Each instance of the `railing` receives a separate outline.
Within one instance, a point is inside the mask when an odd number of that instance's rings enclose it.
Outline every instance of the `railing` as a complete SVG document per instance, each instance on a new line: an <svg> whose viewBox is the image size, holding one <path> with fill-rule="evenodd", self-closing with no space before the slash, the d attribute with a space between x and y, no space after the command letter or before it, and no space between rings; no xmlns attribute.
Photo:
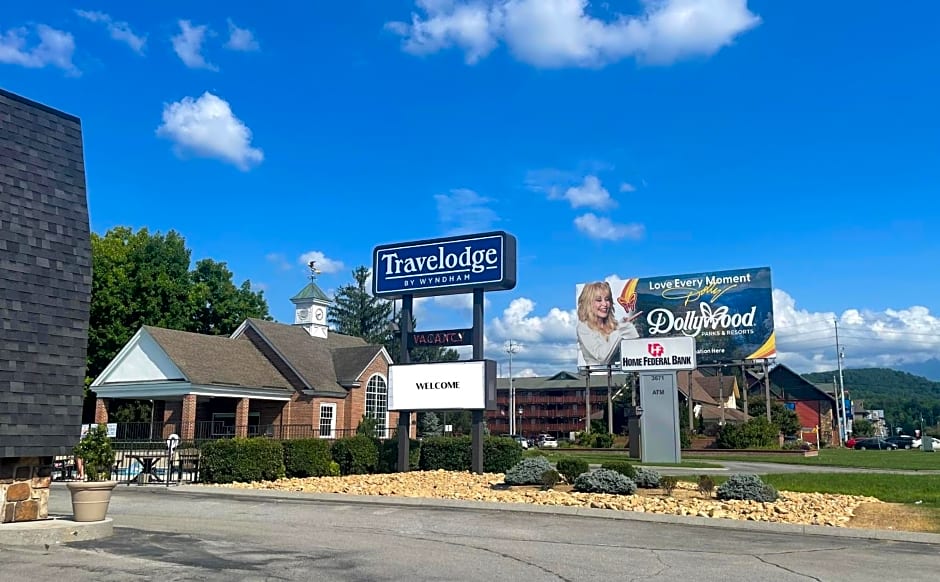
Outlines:
<svg viewBox="0 0 940 582"><path fill-rule="evenodd" d="M357 429L333 429L329 435L315 426L299 424L276 424L237 426L220 421L202 421L195 423L193 441L198 442L228 438L241 434L251 437L264 437L282 440L309 438L318 438L335 439L354 435ZM182 428L177 422L156 422L152 423L117 423L115 436L111 441L118 442L145 442L160 443L160 446L165 447L165 437L172 433L182 437Z"/></svg>
<svg viewBox="0 0 940 582"><path fill-rule="evenodd" d="M198 482L200 451L194 447L178 448L171 454L164 441L115 441L114 445L115 453L115 461L111 468L109 478L123 484L159 484L167 486L187 482ZM53 472L52 476L54 480L75 480L78 476L78 470L73 456L58 456L53 459Z"/></svg>

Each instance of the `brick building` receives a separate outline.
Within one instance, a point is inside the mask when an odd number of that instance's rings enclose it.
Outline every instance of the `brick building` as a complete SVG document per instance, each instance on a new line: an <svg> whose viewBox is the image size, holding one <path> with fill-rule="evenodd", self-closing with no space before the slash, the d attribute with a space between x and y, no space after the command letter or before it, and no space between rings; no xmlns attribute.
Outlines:
<svg viewBox="0 0 940 582"><path fill-rule="evenodd" d="M0 523L38 520L47 517L53 456L68 454L79 440L91 286L91 256L81 123L77 118L0 89Z"/></svg>
<svg viewBox="0 0 940 582"><path fill-rule="evenodd" d="M225 437L262 435L278 438L316 437L335 438L353 433L364 415L377 420L379 437L390 437L399 414L387 410L388 367L392 360L383 346L370 345L360 338L330 332L326 323L330 300L312 281L292 301L296 307L294 325L248 318L231 336L214 336L143 326L90 386L97 394L95 422L106 422L116 400L152 400L154 420L148 433L163 438L175 432L184 441Z"/></svg>

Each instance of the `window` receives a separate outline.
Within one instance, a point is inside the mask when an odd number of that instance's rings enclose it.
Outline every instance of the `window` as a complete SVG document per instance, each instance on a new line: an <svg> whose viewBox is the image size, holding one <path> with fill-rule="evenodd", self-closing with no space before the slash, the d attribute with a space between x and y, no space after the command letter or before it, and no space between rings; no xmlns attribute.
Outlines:
<svg viewBox="0 0 940 582"><path fill-rule="evenodd" d="M385 379L381 375L375 374L369 380L366 389L366 401L365 412L366 416L376 421L376 436L379 438L388 438L388 413L387 384Z"/></svg>
<svg viewBox="0 0 940 582"><path fill-rule="evenodd" d="M336 405L331 403L332 404L321 404L320 408L319 425L319 436L322 438L335 438L336 412Z"/></svg>

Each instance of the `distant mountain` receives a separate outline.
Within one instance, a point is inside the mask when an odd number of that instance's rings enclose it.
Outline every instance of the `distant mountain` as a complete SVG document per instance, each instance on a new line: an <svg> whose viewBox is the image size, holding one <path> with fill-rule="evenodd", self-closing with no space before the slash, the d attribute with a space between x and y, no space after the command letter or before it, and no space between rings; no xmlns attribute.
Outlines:
<svg viewBox="0 0 940 582"><path fill-rule="evenodd" d="M868 368L866 369L843 369L844 386L848 396L854 401L863 400L866 409L883 409L890 425L904 425L906 432L919 427L922 415L925 427L940 424L940 382L906 372L887 368ZM831 384L838 371L829 371L803 374L804 378L814 383Z"/></svg>
<svg viewBox="0 0 940 582"><path fill-rule="evenodd" d="M940 381L940 359L936 358L932 358L924 362L919 363L903 364L897 367L912 374L922 376L934 381Z"/></svg>

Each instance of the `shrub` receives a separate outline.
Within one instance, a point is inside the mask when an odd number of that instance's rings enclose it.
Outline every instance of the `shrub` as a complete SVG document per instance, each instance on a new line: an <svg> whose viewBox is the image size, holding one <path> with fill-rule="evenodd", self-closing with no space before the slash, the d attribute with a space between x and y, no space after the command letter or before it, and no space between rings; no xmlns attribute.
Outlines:
<svg viewBox="0 0 940 582"><path fill-rule="evenodd" d="M107 425L99 424L90 427L86 434L75 447L73 451L76 457L80 458L84 464L84 470L89 481L104 481L110 479L112 467L115 460L115 454L110 439L107 434Z"/></svg>
<svg viewBox="0 0 940 582"><path fill-rule="evenodd" d="M392 438L380 442L378 445L379 453L377 468L377 473L392 473L398 471L398 438ZM409 439L409 470L415 470L419 468L421 449L421 441L414 439Z"/></svg>
<svg viewBox="0 0 940 582"><path fill-rule="evenodd" d="M521 461L523 450L520 443L508 437L486 436L483 442L483 471L489 473L504 473Z"/></svg>
<svg viewBox="0 0 940 582"><path fill-rule="evenodd" d="M545 490L551 489L556 486L561 479L561 476L558 471L553 469L549 469L542 474L541 480L542 488Z"/></svg>
<svg viewBox="0 0 940 582"><path fill-rule="evenodd" d="M470 436L452 437L446 437L442 436L425 439L422 444L419 466L423 470L433 470L442 469L452 471L471 471L472 457L472 440ZM483 471L491 473L504 473L518 463L523 457L523 451L520 444L513 439L505 437L485 436L483 442Z"/></svg>
<svg viewBox="0 0 940 582"><path fill-rule="evenodd" d="M329 474L329 465L332 460L329 441L313 438L282 441L285 468L287 477L317 477Z"/></svg>
<svg viewBox="0 0 940 582"><path fill-rule="evenodd" d="M360 474L366 474L375 472L378 462L378 446L376 440L364 435L358 435L350 437L342 438L335 441L332 447L332 459L339 464L341 475Z"/></svg>
<svg viewBox="0 0 940 582"><path fill-rule="evenodd" d="M629 495L635 493L637 487L635 482L631 479L616 471L607 469L599 469L599 470L582 474L575 480L574 489L580 492L585 492Z"/></svg>
<svg viewBox="0 0 940 582"><path fill-rule="evenodd" d="M643 467L638 467L633 478L639 488L650 489L659 488L662 477L659 472Z"/></svg>
<svg viewBox="0 0 940 582"><path fill-rule="evenodd" d="M718 448L729 449L762 448L776 447L778 443L778 428L763 416L757 416L740 425L726 424L719 428L716 443Z"/></svg>
<svg viewBox="0 0 940 582"><path fill-rule="evenodd" d="M610 461L603 463L601 468L611 470L619 473L632 480L636 474L636 470L631 463L624 461Z"/></svg>
<svg viewBox="0 0 940 582"><path fill-rule="evenodd" d="M611 448L614 443L614 436L608 433L595 433L592 446L595 448Z"/></svg>
<svg viewBox="0 0 940 582"><path fill-rule="evenodd" d="M504 482L509 485L537 485L542 483L542 476L546 471L553 470L548 460L543 457L533 457L524 459L505 472Z"/></svg>
<svg viewBox="0 0 940 582"><path fill-rule="evenodd" d="M714 479L710 476L705 474L699 476L698 481L698 489L701 494L705 496L711 498L715 485Z"/></svg>
<svg viewBox="0 0 940 582"><path fill-rule="evenodd" d="M259 438L233 438L207 442L201 448L200 473L203 481L213 483L250 482L266 480L274 480L286 476L283 447L281 441Z"/></svg>
<svg viewBox="0 0 940 582"><path fill-rule="evenodd" d="M558 460L556 464L556 469L565 479L569 483L573 483L578 476L589 471L589 464L582 459L573 457L565 457Z"/></svg>
<svg viewBox="0 0 940 582"><path fill-rule="evenodd" d="M329 464L328 476L341 476L340 466L337 462L331 460Z"/></svg>
<svg viewBox="0 0 940 582"><path fill-rule="evenodd" d="M663 476L660 480L660 486L664 491L667 495L671 495L678 483L678 479L674 476Z"/></svg>
<svg viewBox="0 0 940 582"><path fill-rule="evenodd" d="M717 498L721 500L749 500L763 502L771 502L778 499L778 493L774 487L763 482L758 475L751 474L732 474L725 483L718 487L717 492Z"/></svg>
<svg viewBox="0 0 940 582"><path fill-rule="evenodd" d="M419 464L420 470L436 470L441 469L451 471L468 471L471 467L471 437L467 436L453 437L442 436L426 438L422 443Z"/></svg>

